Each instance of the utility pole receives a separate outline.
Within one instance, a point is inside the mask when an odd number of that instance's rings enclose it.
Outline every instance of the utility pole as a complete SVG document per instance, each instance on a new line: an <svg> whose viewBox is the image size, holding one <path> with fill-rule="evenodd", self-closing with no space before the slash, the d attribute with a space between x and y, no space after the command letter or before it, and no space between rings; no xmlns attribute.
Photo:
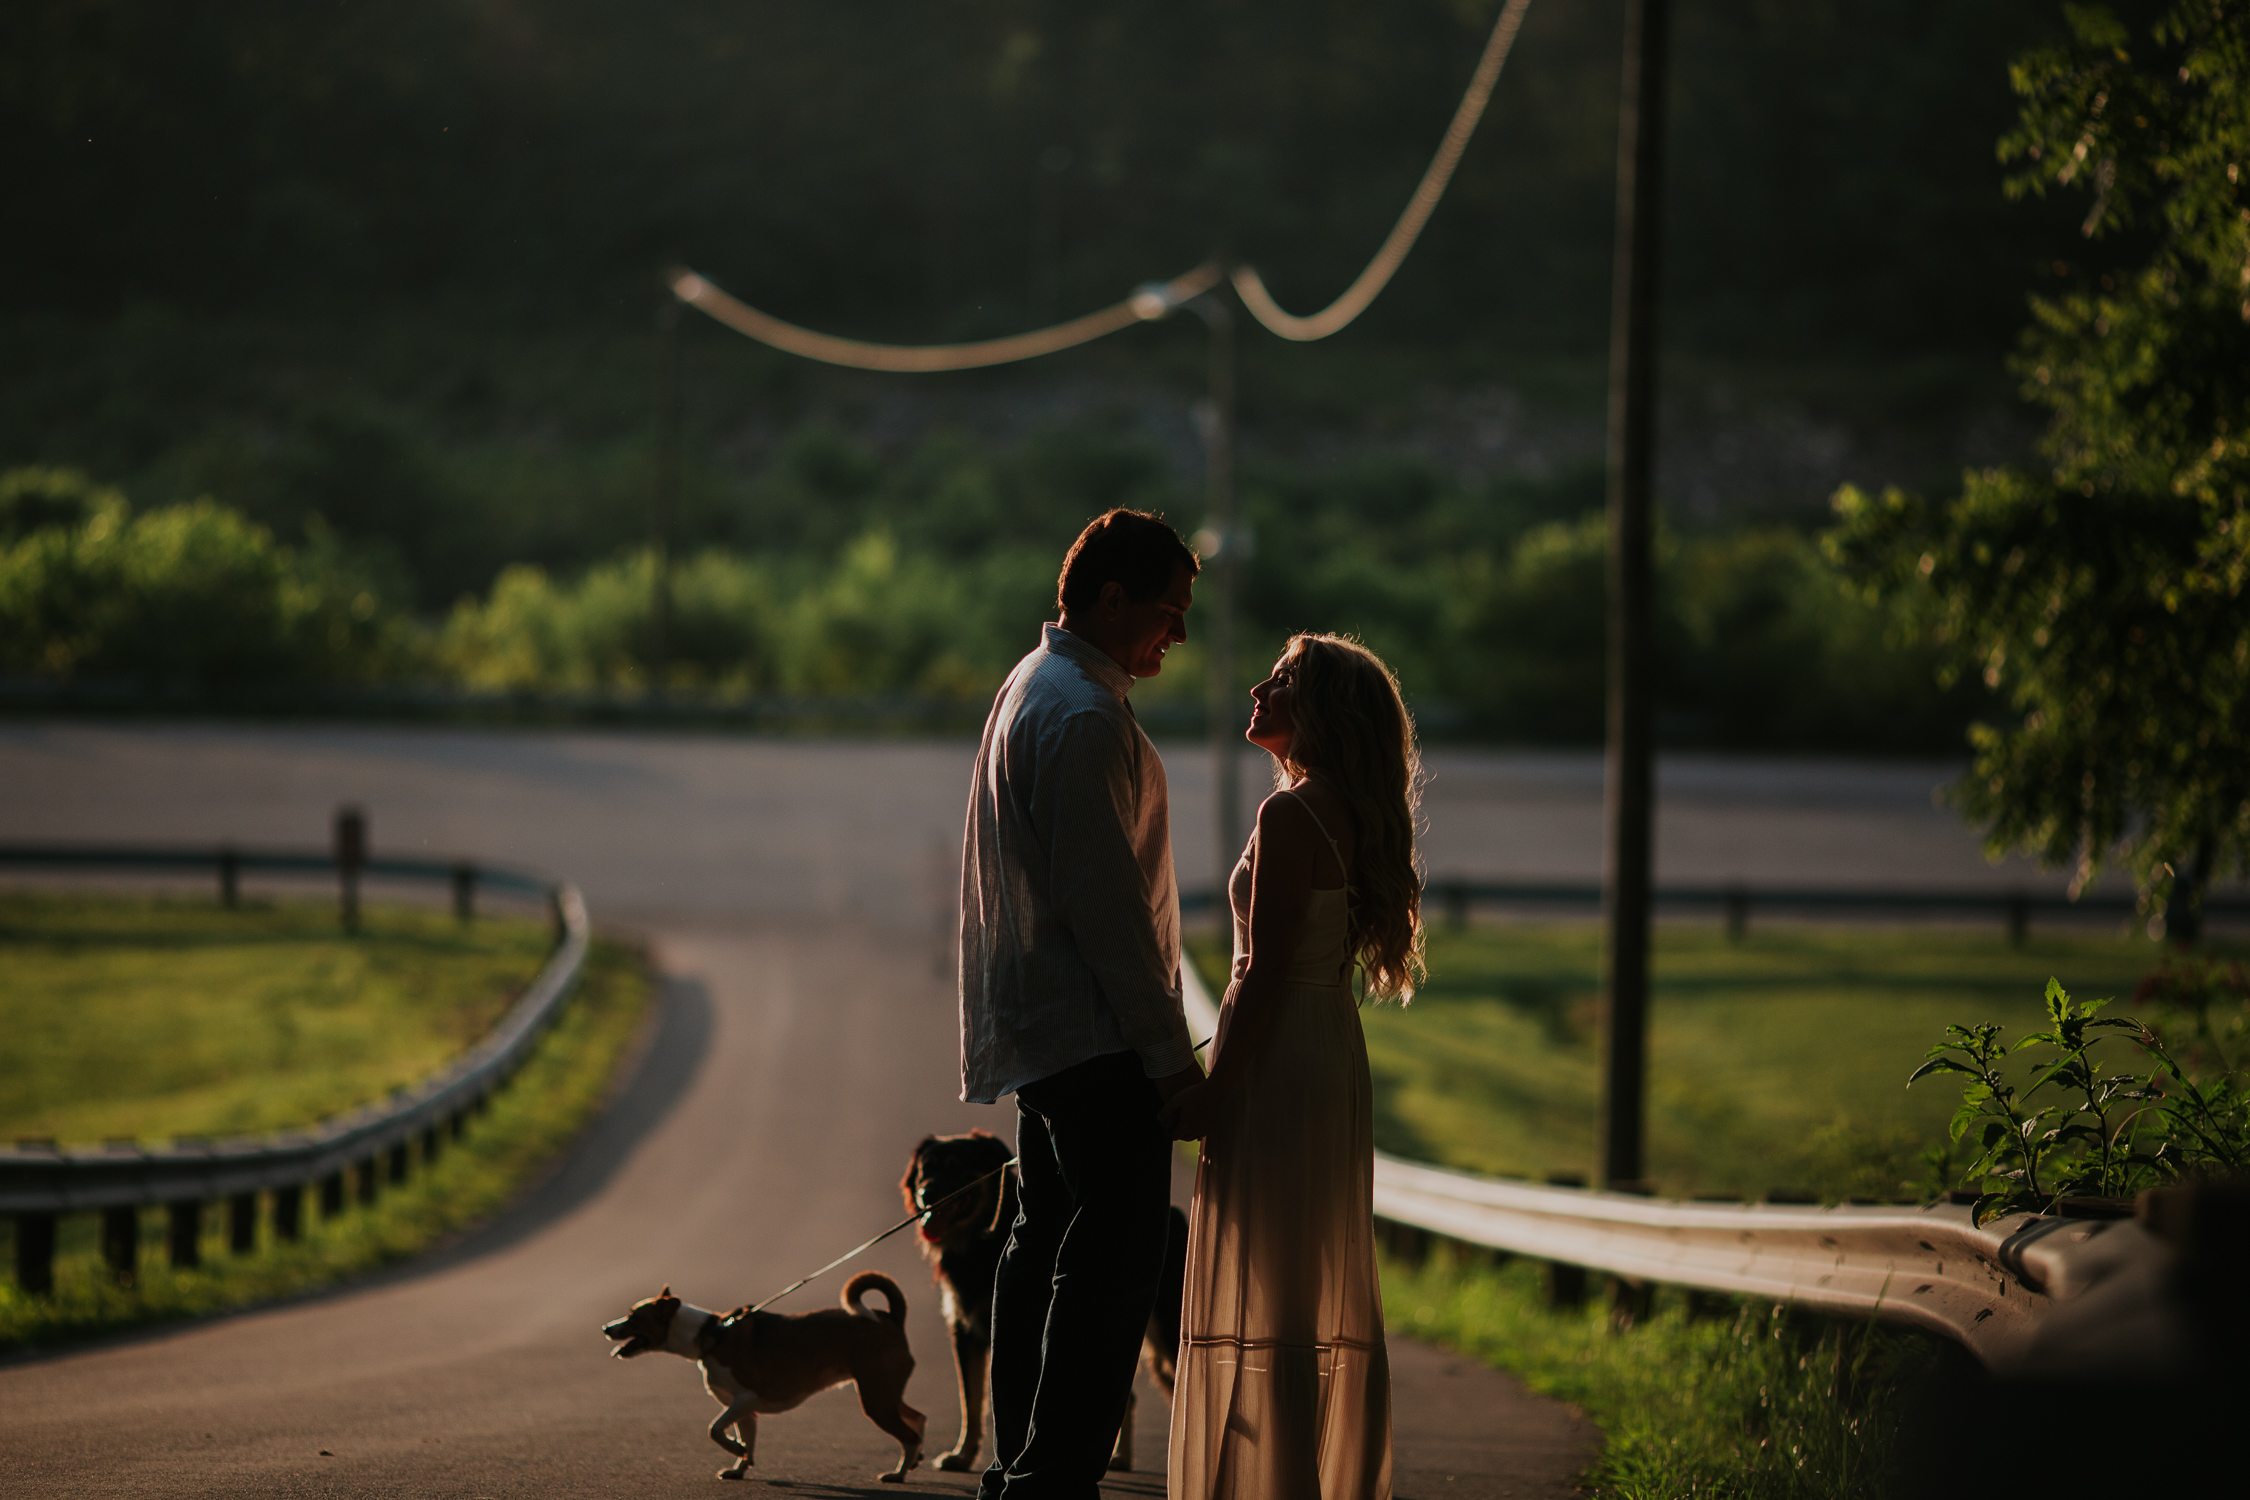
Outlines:
<svg viewBox="0 0 2250 1500"><path fill-rule="evenodd" d="M1608 699L1605 791L1606 822L1603 1105L1598 1166L1603 1187L1638 1182L1644 1175L1647 1004L1650 962L1653 809L1653 589L1651 500L1657 388L1655 376L1668 0L1626 0L1620 122L1608 420Z"/></svg>
<svg viewBox="0 0 2250 1500"><path fill-rule="evenodd" d="M1236 397L1235 318L1223 285L1184 304L1201 316L1209 331L1208 395L1200 416L1206 451L1208 566L1202 571L1202 632L1208 644L1207 697L1214 783L1217 899L1224 908L1227 880L1240 853L1242 839L1237 768L1241 739L1238 729L1234 620L1241 565L1249 546L1236 517L1233 472Z"/></svg>
<svg viewBox="0 0 2250 1500"><path fill-rule="evenodd" d="M651 514L653 555L648 690L652 696L662 696L667 680L672 610L672 534L678 471L680 302L667 290L658 308L657 450Z"/></svg>

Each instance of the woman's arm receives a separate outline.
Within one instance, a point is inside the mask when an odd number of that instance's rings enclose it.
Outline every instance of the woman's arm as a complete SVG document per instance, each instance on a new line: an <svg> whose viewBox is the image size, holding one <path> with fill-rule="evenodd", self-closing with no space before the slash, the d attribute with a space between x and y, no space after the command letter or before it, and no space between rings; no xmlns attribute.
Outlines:
<svg viewBox="0 0 2250 1500"><path fill-rule="evenodd" d="M1209 1082L1185 1090L1163 1114L1178 1139L1199 1139L1205 1134L1228 1095L1240 1086L1271 1030L1303 927L1317 861L1326 848L1312 819L1294 796L1275 794L1259 808L1253 857L1248 964L1233 988L1224 1044L1211 1059Z"/></svg>

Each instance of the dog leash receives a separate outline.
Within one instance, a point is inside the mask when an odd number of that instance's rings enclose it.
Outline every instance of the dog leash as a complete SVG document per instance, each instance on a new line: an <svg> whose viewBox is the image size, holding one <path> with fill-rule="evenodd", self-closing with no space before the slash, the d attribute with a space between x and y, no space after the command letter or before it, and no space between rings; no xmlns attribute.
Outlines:
<svg viewBox="0 0 2250 1500"><path fill-rule="evenodd" d="M726 1315L717 1326L722 1329L764 1309L914 1223L924 1219L937 1208L977 1187L1017 1165L1017 1158L1011 1157L1009 1161L922 1208L759 1303L742 1308ZM1199 1052L1211 1042L1209 1037L1195 1045L1192 1051Z"/></svg>
<svg viewBox="0 0 2250 1500"><path fill-rule="evenodd" d="M978 1187L1017 1164L1017 1158L1011 1157L1009 1161L936 1200L761 1302L730 1313L722 1322L727 1325L758 1312L907 1227L925 1218L945 1203Z"/></svg>

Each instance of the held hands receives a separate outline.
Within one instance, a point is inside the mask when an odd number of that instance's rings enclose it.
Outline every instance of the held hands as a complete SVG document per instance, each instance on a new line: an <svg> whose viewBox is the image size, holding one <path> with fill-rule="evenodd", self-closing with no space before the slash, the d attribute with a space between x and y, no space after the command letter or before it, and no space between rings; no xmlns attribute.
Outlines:
<svg viewBox="0 0 2250 1500"><path fill-rule="evenodd" d="M1223 1099L1222 1089L1217 1083L1205 1081L1188 1087L1169 1098L1159 1111L1159 1123L1176 1140L1200 1140L1206 1137L1217 1122Z"/></svg>

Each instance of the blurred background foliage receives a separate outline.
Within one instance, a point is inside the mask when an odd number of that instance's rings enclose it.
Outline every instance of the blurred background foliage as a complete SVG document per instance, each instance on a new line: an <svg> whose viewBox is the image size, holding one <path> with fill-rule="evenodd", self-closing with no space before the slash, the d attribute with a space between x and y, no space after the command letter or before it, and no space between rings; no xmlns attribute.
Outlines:
<svg viewBox="0 0 2250 1500"><path fill-rule="evenodd" d="M5 673L181 683L448 681L499 690L646 686L656 267L677 257L784 318L899 341L989 335L1085 309L1219 250L1256 262L1285 305L1318 306L1358 269L1428 160L1498 0L934 5L436 0L389 7L27 0L0 13L0 154L25 231L0 240L0 462L82 471L133 495L133 556L191 558L256 628L165 642L154 603L80 625L70 603L121 548L94 520L10 524ZM1941 693L1894 614L1846 596L1806 538L1853 472L1935 488L2029 443L2000 362L2069 207L2004 202L1992 145L2014 118L2006 60L2060 28L2047 0L1684 0L1677 10L1666 275L1666 736L1678 744L1954 750L1971 690ZM1600 446L1618 47L1616 7L1538 3L1448 200L1391 291L1346 335L1310 349L1245 335L1242 493L1259 541L1246 601L1255 643L1301 628L1355 629L1392 657L1434 727L1538 743L1599 738ZM1200 517L1201 328L1180 319L1028 367L927 380L861 376L793 362L691 319L683 337L684 445L671 663L677 686L727 693L980 695L1031 640L1067 537L1106 504L1153 505L1191 529ZM1192 647L1151 696L1197 697Z"/></svg>

